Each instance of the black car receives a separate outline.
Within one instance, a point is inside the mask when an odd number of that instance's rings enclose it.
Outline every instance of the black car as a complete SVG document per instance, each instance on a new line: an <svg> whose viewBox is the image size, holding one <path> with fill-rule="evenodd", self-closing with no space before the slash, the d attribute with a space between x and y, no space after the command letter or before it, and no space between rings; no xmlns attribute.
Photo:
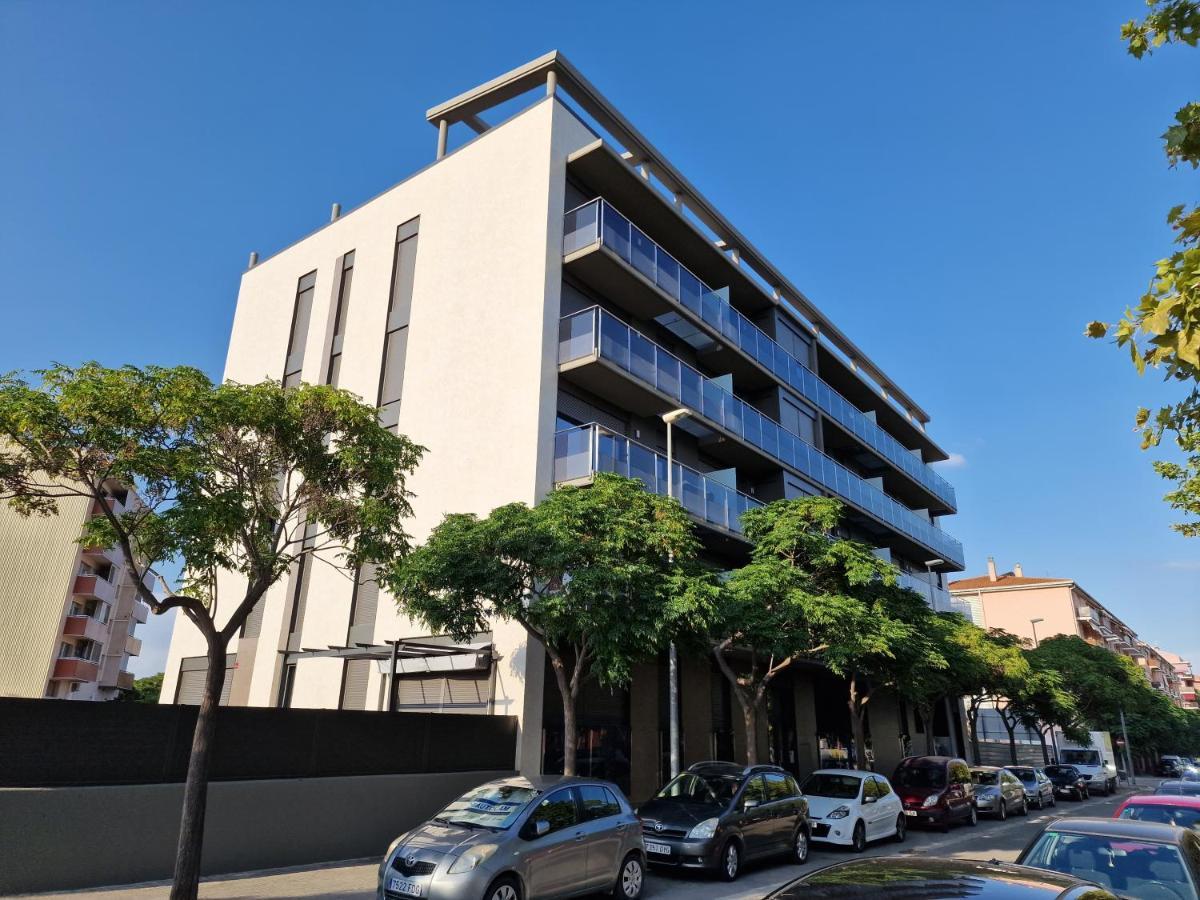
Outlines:
<svg viewBox="0 0 1200 900"><path fill-rule="evenodd" d="M642 821L647 860L650 864L712 871L727 882L736 879L745 860L785 853L798 865L807 861L809 850L808 804L794 778L781 768L769 765L743 766L727 762L704 762L695 764L667 784L653 799L636 810Z"/></svg>
<svg viewBox="0 0 1200 900"><path fill-rule="evenodd" d="M1170 778L1177 777L1184 764L1181 757L1174 755L1166 755L1161 757L1156 767L1156 774L1160 776Z"/></svg>
<svg viewBox="0 0 1200 900"><path fill-rule="evenodd" d="M1011 900L1115 900L1114 895L1078 878L1009 864L967 860L893 856L840 863L811 872L769 894L764 900L852 900L890 896L912 900L946 900L963 897Z"/></svg>
<svg viewBox="0 0 1200 900"><path fill-rule="evenodd" d="M1200 782L1187 780L1168 780L1160 783L1155 790L1155 794L1164 794L1188 796L1200 796Z"/></svg>
<svg viewBox="0 0 1200 900"><path fill-rule="evenodd" d="M1066 874L1100 885L1124 897L1170 900L1199 900L1197 890L1200 885L1200 838L1195 831L1170 825L1124 819L1064 818L1048 823L1017 858L1019 864Z"/></svg>
<svg viewBox="0 0 1200 900"><path fill-rule="evenodd" d="M1063 765L1051 765L1045 767L1043 771L1053 784L1056 796L1072 797L1081 801L1090 798L1089 779L1073 766Z"/></svg>

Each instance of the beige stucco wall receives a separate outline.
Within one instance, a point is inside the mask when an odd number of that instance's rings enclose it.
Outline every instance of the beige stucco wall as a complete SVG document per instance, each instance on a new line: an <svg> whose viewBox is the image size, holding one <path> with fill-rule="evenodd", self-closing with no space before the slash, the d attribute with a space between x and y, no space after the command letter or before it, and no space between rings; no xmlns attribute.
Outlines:
<svg viewBox="0 0 1200 900"><path fill-rule="evenodd" d="M58 500L58 515L22 517L5 502L0 502L0 612L0 696L39 698L44 695L63 629L69 591L78 565L81 549L77 542L91 502L86 498L66 498Z"/></svg>
<svg viewBox="0 0 1200 900"><path fill-rule="evenodd" d="M243 275L224 376L244 383L282 376L297 280L315 268L317 276L302 378L317 383L323 377L338 258L354 249L355 271L345 328L340 384L374 404L377 394L397 225L421 217L399 429L429 451L408 486L417 495L408 528L418 542L449 512L485 513L508 501L534 502L551 488L565 163L570 152L593 141L595 136L557 102L546 99ZM527 646L520 627L498 622L492 634L498 654L496 711L521 717L527 706L541 710L541 676L526 682L525 671L542 672L540 648ZM329 566L308 566L309 592L302 636L303 647L323 647L345 643L351 593L350 581ZM289 599L284 580L268 593L245 703L272 706L277 698L280 651L285 644ZM342 661L310 659L298 665L292 705L325 708L337 706ZM180 617L169 651L163 697L173 699L180 658L205 652L196 630ZM428 630L399 616L391 600L381 594L374 638L420 637ZM540 716L527 724L537 739L523 743L522 768L531 768L540 756ZM222 579L225 611L235 606L237 578ZM367 694L369 709L380 695L380 672L373 666Z"/></svg>
<svg viewBox="0 0 1200 900"><path fill-rule="evenodd" d="M1046 587L1022 588L991 592L984 590L980 595L984 610L986 627L1002 629L1025 639L1033 640L1032 619L1041 618L1045 621L1037 623L1037 637L1042 639L1057 635L1077 635L1078 631L1071 587L1067 585Z"/></svg>

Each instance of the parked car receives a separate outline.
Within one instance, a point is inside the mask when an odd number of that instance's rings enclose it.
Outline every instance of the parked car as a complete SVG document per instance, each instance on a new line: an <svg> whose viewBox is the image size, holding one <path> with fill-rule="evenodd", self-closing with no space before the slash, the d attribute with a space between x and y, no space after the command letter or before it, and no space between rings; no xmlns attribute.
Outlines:
<svg viewBox="0 0 1200 900"><path fill-rule="evenodd" d="M1195 781L1175 780L1162 781L1155 790L1155 794L1166 795L1200 796L1200 782Z"/></svg>
<svg viewBox="0 0 1200 900"><path fill-rule="evenodd" d="M1146 898L1152 900L1197 900L1200 881L1200 838L1195 831L1174 826L1122 819L1064 818L1048 823L1017 858L1019 864L1068 874L1100 885L1124 897Z"/></svg>
<svg viewBox="0 0 1200 900"><path fill-rule="evenodd" d="M978 812L992 815L1002 821L1006 820L1010 811L1023 816L1028 814L1028 801L1023 784L1013 773L1006 768L979 766L971 769L971 777L975 787L975 802Z"/></svg>
<svg viewBox="0 0 1200 900"><path fill-rule="evenodd" d="M1090 798L1089 780L1073 766L1059 765L1051 765L1044 768L1045 773L1050 779L1053 785L1057 796L1072 797L1080 801Z"/></svg>
<svg viewBox="0 0 1200 900"><path fill-rule="evenodd" d="M966 897L983 900L1115 900L1114 894L1072 876L1010 864L972 860L891 856L844 862L810 872L769 894L764 900L835 900L888 896L916 900L947 900Z"/></svg>
<svg viewBox="0 0 1200 900"><path fill-rule="evenodd" d="M1156 774L1160 776L1172 778L1177 776L1183 764L1181 757L1174 755L1165 755L1160 758L1156 768Z"/></svg>
<svg viewBox="0 0 1200 900"><path fill-rule="evenodd" d="M895 770L891 782L903 804L905 816L912 822L934 825L946 832L954 821L963 821L973 826L977 824L978 819L970 770L966 762L959 758L940 756L919 756L902 759Z"/></svg>
<svg viewBox="0 0 1200 900"><path fill-rule="evenodd" d="M1200 830L1200 797L1172 795L1135 795L1124 800L1114 813L1113 817L1143 821L1155 822Z"/></svg>
<svg viewBox="0 0 1200 900"><path fill-rule="evenodd" d="M885 777L874 773L840 769L822 769L814 772L803 782L801 789L809 805L809 818L812 839L852 847L855 852L862 852L869 841L890 837L899 842L904 842L907 824L902 802Z"/></svg>
<svg viewBox="0 0 1200 900"><path fill-rule="evenodd" d="M1056 805L1055 789L1053 783L1041 767L1018 766L1014 767L1007 768L1023 783L1029 803L1039 809Z"/></svg>
<svg viewBox="0 0 1200 900"><path fill-rule="evenodd" d="M786 853L795 864L805 864L809 855L810 831L808 821L809 805L794 778L781 767L769 765L742 766L734 763L714 761L694 764L661 789L654 799L636 810L642 821L647 859L651 864L712 871L727 882L736 879L745 861Z"/></svg>
<svg viewBox="0 0 1200 900"><path fill-rule="evenodd" d="M606 891L623 900L637 900L643 890L645 858L640 823L620 789L605 781L557 776L531 776L500 779L476 787L455 800L428 821L397 838L388 849L379 870L377 900L529 900Z"/></svg>

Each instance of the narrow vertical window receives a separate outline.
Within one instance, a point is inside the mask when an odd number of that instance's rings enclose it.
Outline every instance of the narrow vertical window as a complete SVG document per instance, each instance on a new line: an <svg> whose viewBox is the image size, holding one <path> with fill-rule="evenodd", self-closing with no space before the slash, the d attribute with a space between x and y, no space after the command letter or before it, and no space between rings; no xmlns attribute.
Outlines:
<svg viewBox="0 0 1200 900"><path fill-rule="evenodd" d="M327 371L326 384L337 386L339 377L345 325L349 302L354 267L355 251L352 250L343 256L337 296L329 361Z"/></svg>
<svg viewBox="0 0 1200 900"><path fill-rule="evenodd" d="M307 274L299 280L293 314L283 380L283 387L295 387L300 381L305 345L307 339L316 279L316 271Z"/></svg>
<svg viewBox="0 0 1200 900"><path fill-rule="evenodd" d="M398 227L389 301L378 403L380 423L386 428L398 424L415 270L415 262L419 219L414 219Z"/></svg>

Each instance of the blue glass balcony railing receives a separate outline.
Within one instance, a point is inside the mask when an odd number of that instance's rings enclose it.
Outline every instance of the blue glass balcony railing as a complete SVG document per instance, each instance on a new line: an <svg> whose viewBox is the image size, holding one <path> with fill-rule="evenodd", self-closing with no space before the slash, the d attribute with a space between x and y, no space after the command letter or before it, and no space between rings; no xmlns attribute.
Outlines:
<svg viewBox="0 0 1200 900"><path fill-rule="evenodd" d="M593 423L560 431L555 434L554 463L554 482L558 484L584 479L598 472L608 472L641 480L648 491L665 496L667 492L667 460L649 448ZM741 515L750 508L762 506L761 502L679 463L672 463L672 495L697 519L736 534L742 534Z"/></svg>
<svg viewBox="0 0 1200 900"><path fill-rule="evenodd" d="M944 560L960 565L964 563L962 547L957 540L782 426L605 311L595 307L560 319L559 364L590 358L605 359L644 384L692 410L699 419L718 426L835 494L853 507L912 539Z"/></svg>
<svg viewBox="0 0 1200 900"><path fill-rule="evenodd" d="M564 255L600 242L747 356L770 371L787 386L818 407L870 449L953 509L957 502L953 486L729 304L725 298L705 284L606 202L598 198L565 214ZM677 332L686 340L695 338L691 328ZM663 320L661 324L675 331L682 323Z"/></svg>
<svg viewBox="0 0 1200 900"><path fill-rule="evenodd" d="M899 579L900 585L917 593L929 603L934 610L940 612L947 612L953 610L951 597L948 592L925 580L922 576L901 572Z"/></svg>

